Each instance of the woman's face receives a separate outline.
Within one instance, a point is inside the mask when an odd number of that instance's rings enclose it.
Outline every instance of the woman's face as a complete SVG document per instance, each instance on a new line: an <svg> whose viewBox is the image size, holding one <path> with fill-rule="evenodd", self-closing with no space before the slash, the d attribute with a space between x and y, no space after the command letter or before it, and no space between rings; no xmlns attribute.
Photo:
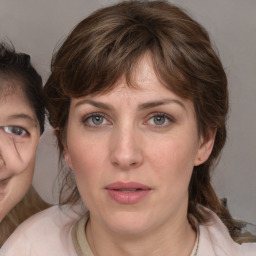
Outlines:
<svg viewBox="0 0 256 256"><path fill-rule="evenodd" d="M33 110L30 106L20 87L15 80L15 88L9 89L12 83L5 80L0 80L1 91L0 100L0 222L8 213L25 195L31 185L35 162L36 150L39 142L40 134L39 125L37 119Z"/></svg>
<svg viewBox="0 0 256 256"><path fill-rule="evenodd" d="M120 80L112 91L103 95L82 97L71 100L67 131L65 155L66 162L74 173L80 194L91 213L91 222L114 232L126 234L132 234L146 232L153 232L163 225L168 228L187 221L188 189L193 167L202 163L207 159L211 151L214 136L207 140L199 136L197 126L195 112L192 102L179 97L160 83L154 72L150 57L146 55L137 66L135 77L136 89L128 88L124 80Z"/></svg>

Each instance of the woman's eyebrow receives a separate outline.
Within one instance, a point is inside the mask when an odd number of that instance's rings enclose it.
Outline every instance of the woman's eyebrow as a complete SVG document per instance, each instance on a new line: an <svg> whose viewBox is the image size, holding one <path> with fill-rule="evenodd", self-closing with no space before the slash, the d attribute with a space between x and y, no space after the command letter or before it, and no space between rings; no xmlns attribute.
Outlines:
<svg viewBox="0 0 256 256"><path fill-rule="evenodd" d="M140 104L138 108L139 110L143 110L152 108L157 107L162 105L173 104L173 103L176 104L180 105L186 112L186 108L185 106L181 101L174 99L162 99L164 100L160 100L148 102Z"/></svg>
<svg viewBox="0 0 256 256"><path fill-rule="evenodd" d="M89 104L95 107L108 110L113 110L113 108L110 104L99 102L93 100L87 99L83 99L85 100L82 100L76 103L75 106L76 107L77 107L83 104Z"/></svg>
<svg viewBox="0 0 256 256"><path fill-rule="evenodd" d="M162 99L164 100L159 100L147 102L145 103L139 104L138 109L139 110L144 110L152 108L163 105L172 104L176 104L180 105L186 112L186 108L185 106L181 101L174 99ZM114 109L110 104L99 102L93 100L87 99L85 99L80 101L75 104L75 107L77 107L83 104L89 104L95 107L108 110L112 110Z"/></svg>
<svg viewBox="0 0 256 256"><path fill-rule="evenodd" d="M28 121L31 123L32 123L33 126L37 126L38 124L36 120L29 115L22 113L16 113L18 114L13 114L7 117L7 121L11 121L19 119L27 120Z"/></svg>

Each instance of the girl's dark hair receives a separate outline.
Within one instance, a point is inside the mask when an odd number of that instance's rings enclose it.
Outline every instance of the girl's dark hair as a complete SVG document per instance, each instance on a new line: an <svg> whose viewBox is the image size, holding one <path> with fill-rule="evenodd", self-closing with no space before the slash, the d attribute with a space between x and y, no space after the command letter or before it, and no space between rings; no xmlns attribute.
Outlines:
<svg viewBox="0 0 256 256"><path fill-rule="evenodd" d="M103 93L112 89L116 82L124 75L129 85L134 70L140 58L146 53L151 54L155 71L162 83L176 94L193 102L196 114L199 133L205 137L210 129L216 129L215 143L209 159L201 165L194 168L189 188L188 218L192 221L189 216L194 215L200 223L208 222L208 216L203 210L198 208L199 204L209 208L219 215L230 231L231 235L235 237L231 216L218 198L211 184L211 168L218 157L225 143L226 137L226 119L229 107L228 100L227 78L221 62L213 48L207 31L184 11L176 6L164 1L125 1L118 4L98 10L80 22L69 35L52 59L51 74L44 88L45 95L48 101L47 107L49 114L49 122L55 129L61 157L65 140L65 131L71 98L97 93ZM62 188L62 193L67 192L65 188L69 189L65 196L60 198L60 204L70 203L74 205L80 198L79 194L70 172L67 171Z"/></svg>
<svg viewBox="0 0 256 256"><path fill-rule="evenodd" d="M19 85L23 91L29 103L35 112L37 118L40 126L41 135L44 131L45 115L45 107L43 95L42 85L42 81L41 77L34 68L31 63L29 55L22 53L16 53L13 47L4 43L0 43L0 75L2 79L7 80L15 80L20 81ZM17 86L14 82L13 86ZM4 88L0 87L0 91Z"/></svg>

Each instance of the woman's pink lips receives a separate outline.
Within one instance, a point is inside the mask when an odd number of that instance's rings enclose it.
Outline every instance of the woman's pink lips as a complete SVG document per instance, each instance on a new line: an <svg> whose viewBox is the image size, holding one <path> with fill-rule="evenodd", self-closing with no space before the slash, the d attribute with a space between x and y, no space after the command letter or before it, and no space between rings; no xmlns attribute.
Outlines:
<svg viewBox="0 0 256 256"><path fill-rule="evenodd" d="M110 197L117 202L121 204L133 204L137 203L147 196L150 192L152 189L149 187L143 184L135 182L126 182L128 183L120 182L116 182L107 186L106 189Z"/></svg>

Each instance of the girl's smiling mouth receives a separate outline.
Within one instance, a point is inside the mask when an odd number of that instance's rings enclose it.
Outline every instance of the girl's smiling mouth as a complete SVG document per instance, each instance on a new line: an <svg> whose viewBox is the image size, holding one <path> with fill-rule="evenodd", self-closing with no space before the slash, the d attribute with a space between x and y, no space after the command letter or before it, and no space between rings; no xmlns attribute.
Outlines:
<svg viewBox="0 0 256 256"><path fill-rule="evenodd" d="M11 177L7 177L7 178L0 179L0 200L3 200L6 190L6 188L8 184L11 179Z"/></svg>

